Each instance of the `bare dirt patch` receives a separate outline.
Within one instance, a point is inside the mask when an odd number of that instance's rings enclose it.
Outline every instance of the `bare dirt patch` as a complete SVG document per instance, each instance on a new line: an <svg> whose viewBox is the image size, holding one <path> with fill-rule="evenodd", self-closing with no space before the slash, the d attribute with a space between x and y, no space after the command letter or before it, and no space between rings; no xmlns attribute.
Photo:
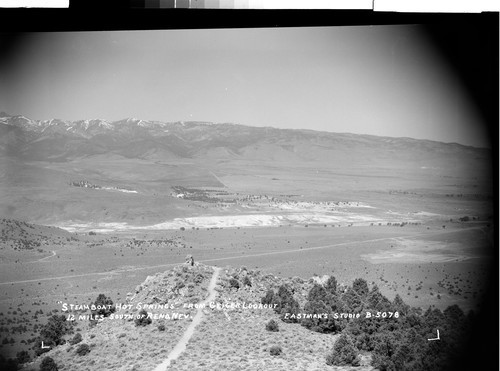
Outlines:
<svg viewBox="0 0 500 371"><path fill-rule="evenodd" d="M430 241L400 238L395 238L394 243L395 247L388 250L383 250L372 253L360 255L362 258L373 264L386 263L439 263L455 261L462 261L468 259L474 258L474 256L469 256L459 253L461 245L458 243L445 243L437 241Z"/></svg>

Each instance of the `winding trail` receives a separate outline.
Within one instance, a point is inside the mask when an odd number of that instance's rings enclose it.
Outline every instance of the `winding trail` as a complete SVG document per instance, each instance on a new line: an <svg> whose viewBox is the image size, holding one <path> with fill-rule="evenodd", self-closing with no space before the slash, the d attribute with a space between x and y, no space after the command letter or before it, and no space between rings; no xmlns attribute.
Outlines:
<svg viewBox="0 0 500 371"><path fill-rule="evenodd" d="M186 348L187 344L192 336L197 325L202 322L203 316L203 308L198 308L197 312L192 321L177 344L176 345L165 360L152 371L166 371L172 361L178 358ZM216 283L220 272L221 268L217 267L214 267L214 272L208 287L209 296L203 301L199 304L206 304L214 300L217 294L215 290ZM200 307L205 307L204 305Z"/></svg>
<svg viewBox="0 0 500 371"><path fill-rule="evenodd" d="M52 251L52 255L48 256L44 258L42 258L34 262L45 262L48 261L46 260L53 257L56 256L56 253L53 249ZM29 262L29 263L33 263L33 262Z"/></svg>

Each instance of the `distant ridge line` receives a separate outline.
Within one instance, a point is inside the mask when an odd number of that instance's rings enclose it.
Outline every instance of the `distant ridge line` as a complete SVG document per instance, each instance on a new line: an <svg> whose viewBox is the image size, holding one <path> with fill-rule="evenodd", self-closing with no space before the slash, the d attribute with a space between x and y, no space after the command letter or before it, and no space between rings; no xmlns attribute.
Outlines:
<svg viewBox="0 0 500 371"><path fill-rule="evenodd" d="M56 121L64 124L66 128L81 129L84 123L88 124L95 121L95 126L101 124L113 127L114 128L109 130L118 130L120 125L132 123L140 127L139 123L149 123L148 127L181 126L197 126L220 127L229 126L254 130L303 133L341 136L367 138L373 138L400 141L421 141L425 142L459 146L478 149L490 149L486 147L479 147L453 142L442 142L437 140L429 139L414 138L405 136L403 137L381 136L377 135L345 132L339 132L309 129L305 128L281 128L270 126L253 126L244 124L229 122L216 122L200 120L163 121L142 119L134 117L128 117L116 120L111 120L99 118L68 120L55 118L42 120L29 118L23 115L12 115L8 114L4 111L0 111L0 124L5 124L25 128L24 125L13 123L6 123L4 119L24 119L31 123L32 129L37 129L42 131L47 127L51 126L53 121Z"/></svg>

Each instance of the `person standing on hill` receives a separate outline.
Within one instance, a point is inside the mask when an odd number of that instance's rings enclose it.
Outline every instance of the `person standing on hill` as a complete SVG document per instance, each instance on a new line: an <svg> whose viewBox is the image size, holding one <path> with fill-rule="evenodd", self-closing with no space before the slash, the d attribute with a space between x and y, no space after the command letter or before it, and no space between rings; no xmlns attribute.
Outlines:
<svg viewBox="0 0 500 371"><path fill-rule="evenodd" d="M194 266L194 259L192 255L187 255L186 258L186 264L188 264L192 266Z"/></svg>

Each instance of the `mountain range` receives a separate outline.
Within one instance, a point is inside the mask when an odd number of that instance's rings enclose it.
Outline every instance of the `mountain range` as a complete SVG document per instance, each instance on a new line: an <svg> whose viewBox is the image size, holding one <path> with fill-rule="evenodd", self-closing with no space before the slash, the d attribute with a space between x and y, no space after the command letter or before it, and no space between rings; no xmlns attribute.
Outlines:
<svg viewBox="0 0 500 371"><path fill-rule="evenodd" d="M112 122L100 119L70 121L57 119L45 120L36 120L20 115L13 116L0 112L0 153L4 156L17 158L29 161L67 162L73 159L95 155L110 154L131 158L159 160L166 159L199 158L263 160L284 161L321 161L333 158L347 159L354 162L365 161L369 164L378 159L384 161L389 159L407 161L443 158L449 159L464 158L480 160L489 160L492 150L465 146L454 143L446 143L408 138L383 137L367 135L265 127L253 127L228 123L215 123L195 121L177 122L148 121L135 118L128 118Z"/></svg>

